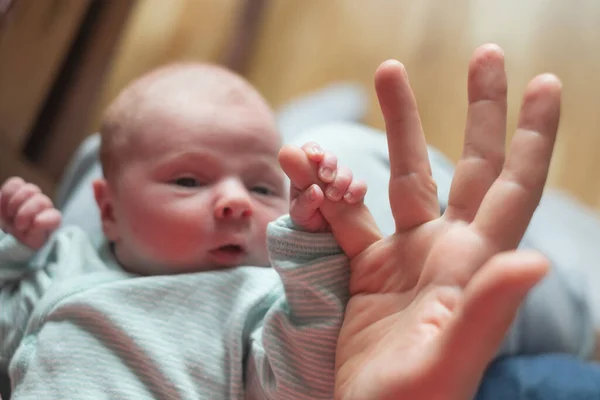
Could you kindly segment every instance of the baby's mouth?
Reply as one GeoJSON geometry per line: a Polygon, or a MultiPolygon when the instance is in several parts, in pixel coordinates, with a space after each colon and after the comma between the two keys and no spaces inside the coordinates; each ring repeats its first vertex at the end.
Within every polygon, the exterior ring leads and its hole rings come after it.
{"type": "Polygon", "coordinates": [[[217,248],[216,251],[221,252],[232,254],[239,254],[244,253],[244,250],[242,246],[233,244],[229,244],[217,248]]]}
{"type": "Polygon", "coordinates": [[[245,248],[241,245],[237,244],[225,244],[227,245],[220,246],[210,251],[210,253],[213,258],[218,264],[229,265],[237,265],[242,262],[246,256],[246,252],[245,248]]]}

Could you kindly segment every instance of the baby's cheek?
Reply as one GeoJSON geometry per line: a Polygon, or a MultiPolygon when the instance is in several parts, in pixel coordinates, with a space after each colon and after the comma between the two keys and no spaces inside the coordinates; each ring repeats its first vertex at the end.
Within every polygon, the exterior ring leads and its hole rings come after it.
{"type": "Polygon", "coordinates": [[[162,253],[173,253],[182,251],[196,235],[194,231],[198,226],[194,219],[189,216],[168,207],[145,207],[141,206],[136,211],[132,211],[133,217],[131,221],[132,234],[136,237],[139,244],[162,253]]]}
{"type": "Polygon", "coordinates": [[[259,258],[261,263],[266,265],[269,261],[267,248],[266,244],[267,240],[267,230],[268,224],[274,221],[278,218],[287,213],[285,205],[277,208],[264,209],[255,213],[257,229],[255,231],[255,242],[256,253],[259,258]]]}
{"type": "Polygon", "coordinates": [[[197,234],[190,234],[180,228],[182,227],[175,225],[166,225],[150,227],[136,236],[137,247],[139,252],[152,259],[165,263],[176,264],[180,262],[187,262],[195,258],[201,247],[202,241],[197,234]]]}

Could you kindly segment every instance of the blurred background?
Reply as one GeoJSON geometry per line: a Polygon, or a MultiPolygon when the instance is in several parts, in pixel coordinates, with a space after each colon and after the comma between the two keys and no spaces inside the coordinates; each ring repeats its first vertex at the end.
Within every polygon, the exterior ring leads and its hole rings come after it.
{"type": "Polygon", "coordinates": [[[383,129],[372,83],[374,70],[384,59],[395,58],[405,63],[418,101],[428,141],[455,161],[460,156],[466,108],[467,63],[476,46],[492,41],[504,48],[509,79],[509,136],[514,130],[522,93],[528,80],[540,72],[554,72],[564,83],[563,114],[549,185],[564,189],[595,208],[600,207],[600,0],[161,0],[0,0],[0,180],[17,173],[52,191],[79,142],[97,129],[102,110],[128,82],[158,65],[177,60],[198,60],[222,63],[246,76],[277,109],[299,97],[339,82],[349,82],[364,86],[366,110],[360,119],[368,125],[383,129]]]}

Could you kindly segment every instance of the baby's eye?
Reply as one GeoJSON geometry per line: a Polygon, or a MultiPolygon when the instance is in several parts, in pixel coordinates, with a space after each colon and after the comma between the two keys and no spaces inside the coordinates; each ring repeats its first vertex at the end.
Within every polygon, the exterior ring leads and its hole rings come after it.
{"type": "Polygon", "coordinates": [[[172,181],[175,185],[183,187],[190,188],[201,186],[200,182],[196,179],[191,177],[182,177],[172,181]]]}
{"type": "Polygon", "coordinates": [[[264,186],[256,186],[251,189],[251,190],[256,193],[262,195],[269,196],[274,195],[274,192],[270,189],[264,186]]]}

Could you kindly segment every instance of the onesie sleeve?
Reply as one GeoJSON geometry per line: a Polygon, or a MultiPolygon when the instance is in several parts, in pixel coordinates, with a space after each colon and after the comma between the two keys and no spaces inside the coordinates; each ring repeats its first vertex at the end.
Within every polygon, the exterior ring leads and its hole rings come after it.
{"type": "Polygon", "coordinates": [[[86,269],[92,269],[98,264],[88,255],[94,255],[95,251],[84,232],[77,228],[67,228],[56,232],[45,246],[39,251],[32,250],[22,244],[12,236],[3,232],[0,236],[0,369],[6,369],[11,358],[21,341],[35,307],[53,284],[65,277],[72,277],[82,272],[86,269]]]}
{"type": "Polygon", "coordinates": [[[251,335],[250,352],[246,367],[246,390],[248,399],[333,399],[336,345],[348,298],[349,262],[331,233],[305,233],[295,227],[289,216],[284,216],[269,225],[267,242],[272,266],[278,273],[282,281],[284,290],[272,302],[262,321],[251,335]]]}
{"type": "Polygon", "coordinates": [[[0,287],[4,287],[6,283],[17,280],[25,275],[29,272],[32,259],[35,257],[36,252],[20,242],[14,237],[0,230],[0,287]]]}

